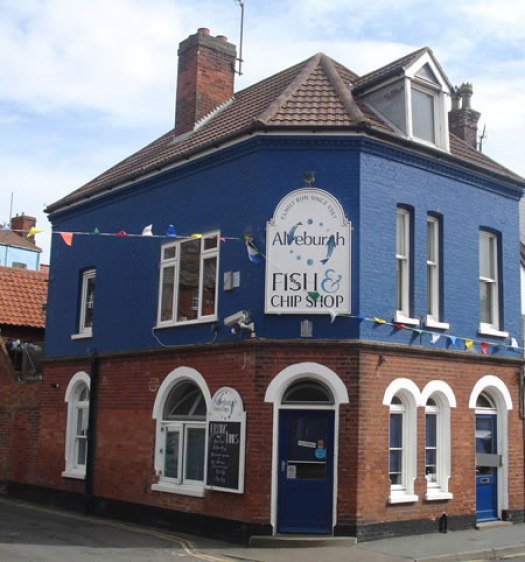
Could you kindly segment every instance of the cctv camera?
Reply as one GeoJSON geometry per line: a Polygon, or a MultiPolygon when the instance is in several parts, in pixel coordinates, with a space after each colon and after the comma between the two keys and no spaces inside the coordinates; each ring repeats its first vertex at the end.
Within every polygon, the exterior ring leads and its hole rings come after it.
{"type": "Polygon", "coordinates": [[[240,325],[250,323],[250,313],[244,309],[223,319],[226,327],[232,327],[238,324],[240,325]]]}

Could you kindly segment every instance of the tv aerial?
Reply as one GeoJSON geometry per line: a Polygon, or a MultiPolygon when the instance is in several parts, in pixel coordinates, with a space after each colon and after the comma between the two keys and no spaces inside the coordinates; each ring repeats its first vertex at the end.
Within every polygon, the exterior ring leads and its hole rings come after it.
{"type": "Polygon", "coordinates": [[[244,0],[234,0],[239,4],[241,11],[240,27],[239,50],[239,55],[236,60],[239,62],[238,69],[239,70],[235,70],[241,77],[242,73],[242,66],[243,60],[242,56],[243,46],[243,39],[244,17],[244,0]]]}

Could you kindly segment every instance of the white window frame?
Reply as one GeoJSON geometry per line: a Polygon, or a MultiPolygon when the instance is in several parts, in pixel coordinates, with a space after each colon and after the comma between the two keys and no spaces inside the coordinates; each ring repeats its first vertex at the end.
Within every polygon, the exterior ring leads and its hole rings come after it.
{"type": "Polygon", "coordinates": [[[406,379],[396,379],[389,386],[385,392],[383,404],[389,407],[389,440],[390,438],[390,414],[397,413],[402,414],[402,439],[401,484],[391,484],[388,503],[392,504],[417,502],[419,498],[414,491],[414,483],[417,476],[417,407],[420,397],[419,390],[413,381],[406,379]],[[394,397],[400,398],[401,404],[392,403],[394,397]]]}
{"type": "MultiPolygon", "coordinates": [[[[436,481],[432,482],[427,479],[427,488],[424,500],[431,501],[438,501],[452,499],[454,495],[449,492],[449,482],[451,475],[451,438],[451,408],[456,408],[456,398],[450,386],[442,381],[435,380],[428,383],[421,393],[420,404],[425,410],[425,414],[436,414],[436,481]],[[428,405],[429,398],[434,399],[435,405],[428,405]]],[[[425,452],[427,447],[425,426],[425,452]]]]}
{"type": "MultiPolygon", "coordinates": [[[[77,372],[71,379],[65,393],[65,401],[67,405],[67,415],[65,445],[65,469],[62,473],[62,477],[81,479],[85,479],[86,471],[86,464],[78,463],[78,457],[79,439],[87,440],[89,408],[90,403],[89,400],[80,401],[80,397],[85,389],[90,393],[90,378],[88,374],[84,372],[77,372]],[[77,431],[79,417],[81,413],[86,423],[85,432],[80,436],[77,431]]],[[[86,458],[88,453],[86,448],[86,458]]]]}
{"type": "Polygon", "coordinates": [[[217,319],[218,301],[218,288],[220,231],[214,231],[202,235],[198,238],[189,238],[166,244],[161,247],[161,255],[157,315],[157,327],[161,327],[185,324],[214,321],[217,319]],[[197,293],[190,296],[192,310],[196,310],[196,318],[184,319],[178,319],[178,310],[181,266],[180,259],[182,245],[195,242],[197,239],[200,244],[199,276],[197,293]],[[214,310],[212,314],[204,314],[202,310],[205,266],[206,260],[216,260],[214,300],[214,310]],[[169,273],[173,276],[173,283],[169,317],[165,317],[163,313],[163,288],[164,276],[169,273]],[[216,245],[212,248],[205,249],[206,240],[216,239],[216,245]],[[174,251],[172,256],[164,257],[170,250],[174,251]]]}
{"type": "Polygon", "coordinates": [[[96,285],[96,269],[93,268],[82,271],[80,300],[78,333],[73,335],[72,339],[92,337],[93,331],[93,318],[90,324],[87,324],[87,312],[89,308],[94,309],[94,294],[96,285]],[[89,288],[92,281],[95,285],[91,294],[89,294],[89,288]]]}
{"type": "Polygon", "coordinates": [[[199,497],[203,497],[205,493],[205,475],[202,481],[185,478],[185,462],[188,455],[186,449],[188,430],[194,428],[203,429],[206,433],[204,445],[205,449],[207,445],[207,425],[206,420],[200,421],[190,420],[163,420],[163,414],[166,403],[174,387],[183,382],[187,381],[196,385],[201,392],[206,405],[207,413],[211,402],[211,396],[207,385],[202,375],[194,369],[187,367],[179,367],[170,373],[164,380],[157,392],[152,416],[156,423],[154,466],[158,481],[152,484],[152,490],[157,491],[199,497]],[[168,431],[179,431],[179,457],[177,477],[169,477],[164,475],[166,438],[168,431]]]}
{"type": "Polygon", "coordinates": [[[480,302],[480,316],[479,333],[485,335],[490,335],[502,337],[508,337],[508,332],[502,331],[500,325],[500,261],[498,247],[499,237],[496,233],[481,229],[479,233],[479,280],[480,302]],[[490,293],[491,306],[490,309],[490,318],[488,322],[483,322],[481,318],[481,298],[482,286],[490,293]],[[491,264],[491,271],[486,275],[482,275],[481,267],[482,257],[482,252],[486,246],[484,242],[488,243],[488,248],[489,254],[486,258],[487,263],[491,264]]]}
{"type": "Polygon", "coordinates": [[[427,215],[427,254],[426,258],[427,268],[427,307],[426,326],[434,328],[445,329],[449,329],[449,324],[441,321],[441,285],[442,281],[441,262],[441,245],[442,241],[441,234],[442,222],[440,218],[432,215],[427,215]]]}
{"type": "Polygon", "coordinates": [[[412,215],[411,211],[403,207],[399,206],[396,211],[396,234],[395,238],[396,248],[396,310],[394,320],[396,322],[414,325],[419,325],[419,320],[410,317],[411,283],[411,262],[412,258],[411,245],[411,225],[412,215]]]}
{"type": "Polygon", "coordinates": [[[439,148],[449,152],[448,118],[448,114],[450,103],[450,90],[440,70],[435,64],[430,55],[426,53],[418,60],[417,65],[408,70],[405,77],[405,87],[407,110],[406,114],[407,122],[407,133],[410,138],[420,143],[439,148]],[[414,119],[412,90],[415,89],[432,97],[433,101],[433,110],[434,140],[430,141],[426,139],[415,136],[413,123],[414,119]],[[427,63],[435,78],[436,82],[428,80],[418,74],[427,63]]]}

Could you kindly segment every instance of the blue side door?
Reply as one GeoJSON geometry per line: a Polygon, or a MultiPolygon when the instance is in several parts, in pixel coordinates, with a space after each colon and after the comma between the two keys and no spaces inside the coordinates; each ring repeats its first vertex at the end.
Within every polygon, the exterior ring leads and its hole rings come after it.
{"type": "Polygon", "coordinates": [[[478,521],[488,521],[498,519],[498,498],[497,491],[498,487],[497,474],[500,458],[497,451],[497,415],[492,415],[478,414],[476,417],[476,513],[478,521]]]}
{"type": "Polygon", "coordinates": [[[332,534],[333,479],[334,412],[318,410],[311,411],[296,410],[281,410],[279,424],[278,507],[277,525],[279,533],[299,533],[332,534]]]}

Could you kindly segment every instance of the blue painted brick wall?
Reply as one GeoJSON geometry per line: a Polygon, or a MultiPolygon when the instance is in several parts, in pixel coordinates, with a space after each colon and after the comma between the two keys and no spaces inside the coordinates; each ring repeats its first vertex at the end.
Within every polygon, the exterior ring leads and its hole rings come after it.
{"type": "MultiPolygon", "coordinates": [[[[279,201],[289,192],[303,186],[303,171],[316,171],[315,186],[329,191],[339,200],[352,224],[352,313],[391,320],[395,307],[395,221],[397,204],[407,204],[414,208],[414,316],[426,315],[426,220],[428,211],[442,214],[444,223],[445,321],[450,323],[450,333],[475,339],[479,322],[478,233],[481,225],[502,232],[504,279],[504,328],[517,338],[520,324],[518,198],[498,187],[429,159],[413,159],[409,153],[381,146],[378,142],[313,136],[302,138],[264,139],[256,138],[103,197],[74,209],[56,213],[51,218],[56,231],[91,232],[96,227],[102,232],[140,233],[145,225],[152,223],[155,234],[165,234],[168,224],[175,224],[178,234],[185,235],[220,228],[222,236],[241,238],[246,229],[253,233],[255,244],[264,251],[265,227],[279,201]]],[[[163,239],[76,235],[70,248],[55,234],[52,246],[46,353],[51,356],[156,348],[161,346],[236,339],[222,323],[223,317],[245,308],[251,311],[259,337],[284,339],[300,337],[300,322],[308,316],[264,315],[264,267],[250,263],[243,240],[228,240],[221,245],[219,279],[219,318],[217,336],[209,323],[158,330],[151,334],[156,321],[160,251],[163,239]],[[93,338],[71,341],[71,335],[77,332],[80,271],[91,266],[97,269],[93,338]],[[223,272],[240,271],[242,286],[230,292],[223,292],[223,272]]],[[[426,341],[414,341],[412,332],[341,317],[331,323],[328,315],[309,317],[314,323],[314,338],[363,338],[395,343],[431,345],[426,341]]]]}

